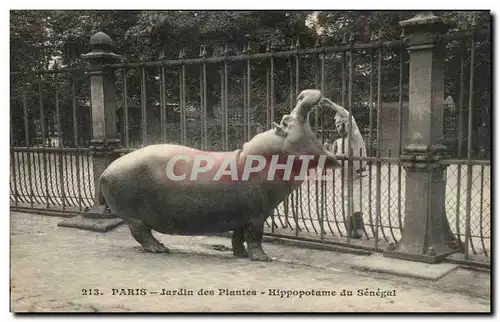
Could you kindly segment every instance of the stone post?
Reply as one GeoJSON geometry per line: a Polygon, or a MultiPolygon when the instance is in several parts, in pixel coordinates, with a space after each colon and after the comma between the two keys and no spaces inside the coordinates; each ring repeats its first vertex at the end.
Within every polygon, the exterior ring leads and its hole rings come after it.
{"type": "Polygon", "coordinates": [[[100,188],[98,183],[100,176],[109,164],[118,156],[115,151],[120,147],[120,141],[117,131],[116,104],[116,91],[114,69],[104,66],[122,59],[120,56],[112,52],[113,44],[112,39],[106,34],[102,32],[98,32],[90,38],[91,53],[83,54],[81,57],[89,62],[89,70],[91,94],[92,122],[92,137],[90,151],[93,158],[94,185],[95,189],[94,204],[88,212],[84,213],[81,217],[58,224],[62,226],[105,232],[119,225],[122,221],[108,213],[106,205],[99,202],[100,188]]]}
{"type": "Polygon", "coordinates": [[[459,245],[452,233],[445,212],[445,192],[446,186],[445,167],[437,162],[444,157],[446,148],[443,144],[444,74],[445,45],[442,40],[448,28],[439,17],[435,16],[432,12],[424,12],[411,19],[399,23],[404,29],[410,55],[409,80],[408,143],[400,157],[406,170],[406,207],[402,237],[399,244],[390,246],[384,253],[384,257],[397,258],[435,264],[456,251],[459,245]]]}

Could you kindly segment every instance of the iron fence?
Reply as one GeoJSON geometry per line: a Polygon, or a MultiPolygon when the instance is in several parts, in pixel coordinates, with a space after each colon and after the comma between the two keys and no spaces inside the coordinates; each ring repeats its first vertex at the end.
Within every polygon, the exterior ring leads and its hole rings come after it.
{"type": "MultiPolygon", "coordinates": [[[[206,47],[201,47],[199,58],[186,58],[184,50],[174,59],[163,58],[157,61],[111,64],[106,66],[114,71],[118,100],[118,130],[121,141],[121,154],[152,143],[172,142],[209,150],[231,150],[239,148],[256,133],[266,130],[296,103],[296,98],[302,88],[317,88],[347,109],[364,129],[368,155],[362,158],[350,156],[342,159],[344,163],[367,162],[365,174],[353,180],[344,180],[343,169],[331,173],[327,181],[307,181],[284,202],[280,204],[266,223],[266,233],[277,236],[345,245],[379,251],[401,239],[405,210],[405,185],[406,171],[400,159],[406,140],[404,128],[406,115],[403,106],[408,100],[408,56],[404,40],[382,41],[374,38],[368,43],[356,43],[352,36],[343,38],[339,45],[329,46],[318,44],[313,48],[301,48],[298,41],[292,43],[291,49],[280,50],[269,43],[264,52],[253,53],[247,45],[241,54],[231,55],[223,48],[219,56],[207,57],[206,47]],[[349,208],[352,203],[353,188],[362,205],[364,226],[362,239],[354,239],[349,233],[349,208]],[[392,101],[396,107],[392,125],[384,127],[384,113],[392,101]]],[[[24,73],[12,72],[10,193],[11,207],[16,208],[41,206],[47,209],[71,209],[81,212],[92,206],[95,192],[93,160],[89,140],[92,136],[90,94],[83,74],[85,69],[57,69],[24,73]]],[[[459,71],[459,82],[451,84],[448,91],[459,104],[453,115],[452,127],[458,135],[452,150],[448,150],[449,159],[438,162],[446,168],[446,188],[445,211],[454,235],[465,243],[464,260],[490,262],[490,181],[490,161],[473,159],[473,137],[477,133],[474,121],[475,101],[475,49],[481,40],[489,37],[489,31],[474,31],[446,36],[450,51],[454,56],[453,66],[446,69],[459,71]],[[469,89],[465,86],[467,64],[469,68],[469,89]],[[468,157],[463,159],[464,146],[468,157]],[[468,124],[464,123],[467,110],[468,124]]],[[[314,110],[311,114],[313,128],[322,140],[334,140],[333,115],[323,110],[314,110]]],[[[479,91],[488,91],[483,84],[479,91]]]]}

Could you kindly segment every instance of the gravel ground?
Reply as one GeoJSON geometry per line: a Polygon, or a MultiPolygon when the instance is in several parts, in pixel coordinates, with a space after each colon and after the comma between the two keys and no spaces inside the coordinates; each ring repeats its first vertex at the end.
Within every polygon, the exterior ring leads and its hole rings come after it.
{"type": "Polygon", "coordinates": [[[185,237],[154,234],[173,251],[169,254],[152,254],[143,252],[124,226],[104,234],[56,226],[61,218],[11,212],[11,312],[18,312],[490,312],[490,274],[457,269],[437,282],[423,281],[380,274],[354,271],[347,265],[356,255],[306,249],[266,243],[263,248],[275,261],[266,263],[233,258],[229,239],[220,237],[185,237]],[[182,291],[175,295],[160,295],[165,290],[182,291]],[[323,291],[323,295],[310,295],[312,291],[323,291]],[[212,245],[224,245],[215,251],[212,245]],[[371,296],[363,294],[367,291],[373,291],[371,296]],[[342,291],[352,291],[350,296],[342,291]],[[193,295],[181,295],[190,291],[193,295]]]}

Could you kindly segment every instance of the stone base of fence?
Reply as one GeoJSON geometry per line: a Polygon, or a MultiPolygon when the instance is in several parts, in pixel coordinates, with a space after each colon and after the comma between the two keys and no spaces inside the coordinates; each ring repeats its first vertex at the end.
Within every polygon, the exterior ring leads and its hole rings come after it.
{"type": "Polygon", "coordinates": [[[62,221],[57,225],[61,227],[73,228],[91,231],[104,233],[114,229],[115,228],[124,223],[124,220],[113,215],[109,211],[105,205],[94,205],[88,212],[82,213],[77,216],[62,221]]]}
{"type": "Polygon", "coordinates": [[[84,215],[81,215],[66,219],[57,224],[60,227],[65,227],[104,233],[112,230],[124,223],[124,220],[120,218],[114,217],[105,218],[91,217],[84,215]]]}
{"type": "Polygon", "coordinates": [[[456,264],[444,263],[437,264],[433,262],[424,262],[421,257],[411,262],[404,260],[405,258],[398,259],[394,258],[388,258],[381,254],[374,254],[370,256],[357,259],[351,266],[353,269],[400,276],[435,281],[440,279],[460,266],[456,264]]]}

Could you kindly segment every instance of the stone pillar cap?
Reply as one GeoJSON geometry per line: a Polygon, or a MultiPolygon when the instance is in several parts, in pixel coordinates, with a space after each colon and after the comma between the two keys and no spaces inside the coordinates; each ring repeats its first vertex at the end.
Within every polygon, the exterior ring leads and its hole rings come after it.
{"type": "Polygon", "coordinates": [[[434,14],[432,11],[425,11],[427,12],[422,12],[418,14],[414,17],[410,19],[398,22],[401,27],[411,26],[412,25],[431,24],[438,23],[442,22],[442,19],[434,14]]]}
{"type": "Polygon", "coordinates": [[[91,53],[83,54],[82,57],[84,59],[104,59],[121,60],[122,58],[121,56],[112,52],[114,44],[110,36],[103,32],[96,32],[90,39],[89,44],[91,48],[91,53]]]}
{"type": "Polygon", "coordinates": [[[414,17],[410,19],[399,22],[400,27],[407,29],[409,33],[410,33],[416,30],[422,29],[428,30],[429,27],[435,32],[440,33],[438,32],[444,33],[448,31],[448,26],[441,18],[437,16],[431,11],[426,11],[418,14],[414,17]]]}

